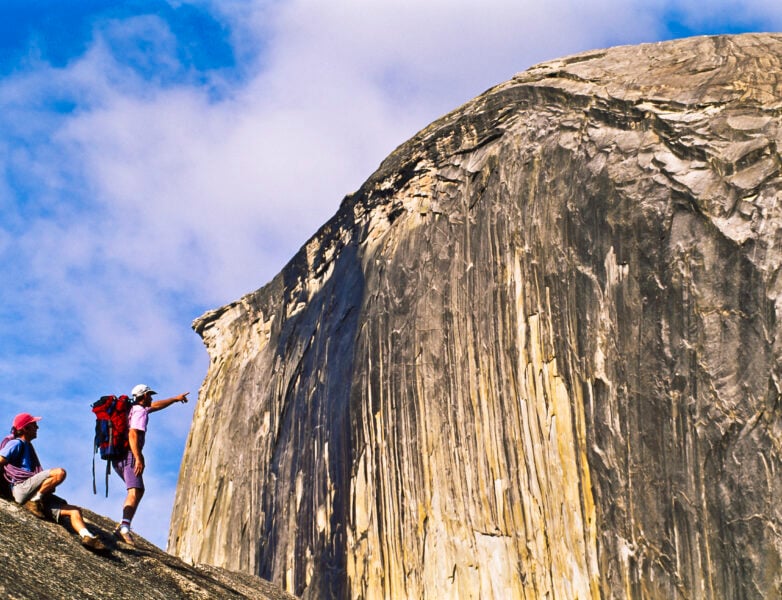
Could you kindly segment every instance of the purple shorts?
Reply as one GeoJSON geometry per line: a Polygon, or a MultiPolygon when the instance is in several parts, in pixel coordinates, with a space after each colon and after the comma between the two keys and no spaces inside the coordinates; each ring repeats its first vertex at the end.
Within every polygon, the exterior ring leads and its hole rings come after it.
{"type": "Polygon", "coordinates": [[[111,462],[115,471],[124,481],[128,490],[134,488],[144,490],[143,474],[137,476],[134,471],[134,469],[136,462],[132,453],[128,452],[127,456],[124,459],[111,462]]]}

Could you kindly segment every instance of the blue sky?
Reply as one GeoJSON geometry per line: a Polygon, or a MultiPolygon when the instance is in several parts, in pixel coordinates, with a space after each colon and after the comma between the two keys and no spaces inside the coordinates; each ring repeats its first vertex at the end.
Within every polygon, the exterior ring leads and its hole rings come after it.
{"type": "Polygon", "coordinates": [[[36,446],[45,466],[64,466],[69,472],[61,496],[117,519],[125,492],[114,475],[109,500],[91,491],[92,429],[91,403],[104,393],[127,393],[135,383],[148,383],[165,397],[189,390],[193,401],[151,416],[147,450],[148,490],[133,526],[141,534],[164,548],[178,470],[198,390],[209,364],[205,349],[189,326],[194,318],[265,284],[396,146],[438,117],[537,62],[596,48],[703,34],[782,30],[782,5],[778,1],[554,0],[505,1],[385,0],[168,0],[4,0],[0,5],[0,313],[0,424],[22,410],[44,416],[36,446]]]}

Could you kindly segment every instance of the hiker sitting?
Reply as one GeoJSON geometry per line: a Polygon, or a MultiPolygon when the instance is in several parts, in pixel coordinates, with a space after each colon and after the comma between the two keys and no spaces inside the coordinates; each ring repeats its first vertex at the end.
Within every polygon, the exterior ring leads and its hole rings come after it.
{"type": "Polygon", "coordinates": [[[103,543],[88,530],[84,522],[80,508],[69,504],[64,500],[53,494],[54,490],[66,478],[66,471],[61,468],[43,469],[31,441],[36,438],[41,417],[35,417],[27,413],[20,413],[14,418],[11,434],[0,442],[0,464],[5,478],[11,486],[11,490],[14,500],[40,519],[48,518],[60,524],[62,517],[67,517],[73,530],[80,536],[82,545],[92,550],[102,551],[107,549],[103,543]]]}

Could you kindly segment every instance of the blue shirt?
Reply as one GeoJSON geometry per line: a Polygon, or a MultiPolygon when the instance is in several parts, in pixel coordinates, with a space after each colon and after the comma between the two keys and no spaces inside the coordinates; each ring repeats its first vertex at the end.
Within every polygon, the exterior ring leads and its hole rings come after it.
{"type": "Polygon", "coordinates": [[[23,440],[17,438],[9,441],[0,451],[0,456],[4,457],[13,466],[32,472],[36,470],[36,468],[40,467],[40,463],[34,450],[32,444],[23,440]]]}

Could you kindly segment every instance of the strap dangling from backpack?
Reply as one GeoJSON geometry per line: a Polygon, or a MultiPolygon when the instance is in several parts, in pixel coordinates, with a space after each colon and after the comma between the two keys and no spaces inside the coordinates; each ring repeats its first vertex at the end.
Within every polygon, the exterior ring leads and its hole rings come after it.
{"type": "Polygon", "coordinates": [[[93,494],[97,494],[96,482],[95,469],[95,456],[98,451],[98,444],[94,442],[94,447],[92,461],[92,474],[93,494]]]}

